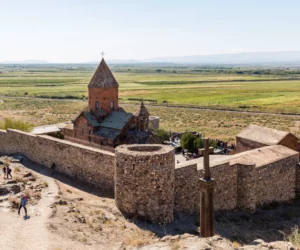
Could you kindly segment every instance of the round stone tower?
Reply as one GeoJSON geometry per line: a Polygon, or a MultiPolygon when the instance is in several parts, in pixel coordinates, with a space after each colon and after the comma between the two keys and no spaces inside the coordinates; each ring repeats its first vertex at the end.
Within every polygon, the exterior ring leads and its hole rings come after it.
{"type": "Polygon", "coordinates": [[[137,144],[135,145],[122,145],[116,148],[115,183],[115,201],[118,208],[125,214],[129,216],[136,216],[148,221],[165,224],[173,221],[174,205],[175,158],[174,149],[169,146],[157,144],[145,144],[143,145],[137,144]]]}
{"type": "Polygon", "coordinates": [[[160,118],[157,116],[149,116],[149,123],[151,126],[151,128],[155,129],[159,129],[159,124],[160,118]]]}

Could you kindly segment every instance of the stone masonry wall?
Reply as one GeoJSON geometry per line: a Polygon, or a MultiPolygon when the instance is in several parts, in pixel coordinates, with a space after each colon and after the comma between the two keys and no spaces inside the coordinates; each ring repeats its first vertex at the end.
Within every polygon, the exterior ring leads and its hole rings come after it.
{"type": "Polygon", "coordinates": [[[168,223],[173,220],[174,212],[174,176],[175,156],[173,147],[156,144],[148,145],[134,144],[132,145],[122,145],[116,148],[115,188],[115,201],[118,208],[125,214],[131,216],[137,216],[145,220],[155,223],[168,223]]]}
{"type": "MultiPolygon", "coordinates": [[[[211,176],[215,179],[214,202],[214,207],[215,211],[240,209],[253,212],[258,206],[273,202],[284,202],[295,198],[296,194],[300,196],[300,166],[298,163],[298,155],[294,155],[282,160],[277,161],[261,167],[255,167],[255,163],[239,162],[231,164],[227,163],[220,165],[211,167],[211,176]]],[[[199,169],[197,177],[195,174],[196,164],[179,167],[175,169],[175,212],[199,213],[200,205],[200,187],[196,185],[204,175],[204,169],[199,169]]]]}
{"type": "Polygon", "coordinates": [[[19,131],[15,130],[10,130],[6,131],[0,130],[0,154],[9,154],[20,153],[33,161],[48,167],[50,167],[53,161],[56,165],[56,170],[79,180],[110,191],[113,191],[114,185],[114,173],[115,155],[110,152],[81,145],[47,136],[37,136],[19,131]]]}
{"type": "Polygon", "coordinates": [[[299,162],[296,166],[296,196],[299,197],[300,197],[300,164],[299,162]]]}
{"type": "Polygon", "coordinates": [[[255,184],[256,196],[256,205],[262,205],[272,202],[281,202],[288,201],[295,198],[296,194],[296,169],[298,162],[298,155],[295,155],[288,158],[278,161],[272,163],[262,167],[256,168],[255,184]]]}
{"type": "MultiPolygon", "coordinates": [[[[196,164],[177,168],[175,170],[175,212],[194,213],[199,213],[200,209],[200,190],[199,179],[204,177],[204,169],[198,170],[196,164]]],[[[221,210],[229,210],[237,208],[237,166],[230,166],[229,163],[226,163],[221,165],[217,166],[211,168],[211,175],[214,179],[216,183],[215,187],[214,196],[214,207],[216,211],[221,210]]]]}
{"type": "MultiPolygon", "coordinates": [[[[211,168],[211,177],[215,180],[214,201],[214,207],[216,211],[227,210],[231,210],[237,208],[237,170],[236,166],[230,166],[228,162],[211,168]]],[[[204,178],[204,169],[197,172],[199,178],[204,178]]],[[[200,203],[199,208],[200,210],[200,203]]]]}
{"type": "Polygon", "coordinates": [[[159,125],[160,119],[158,116],[149,116],[149,122],[150,128],[157,129],[159,129],[159,125]]]}
{"type": "Polygon", "coordinates": [[[244,164],[240,163],[236,164],[235,166],[237,170],[237,208],[243,210],[249,211],[250,212],[254,212],[256,208],[256,189],[254,188],[256,184],[256,176],[257,178],[256,171],[256,165],[253,163],[249,163],[245,162],[244,164]]]}
{"type": "Polygon", "coordinates": [[[177,168],[175,170],[175,201],[174,199],[175,207],[175,212],[181,212],[191,214],[199,212],[200,195],[199,190],[199,181],[197,169],[197,164],[196,164],[185,167],[177,168]]]}
{"type": "Polygon", "coordinates": [[[257,142],[256,142],[242,138],[238,137],[236,137],[236,153],[239,153],[250,150],[262,147],[267,146],[267,145],[257,142]]]}

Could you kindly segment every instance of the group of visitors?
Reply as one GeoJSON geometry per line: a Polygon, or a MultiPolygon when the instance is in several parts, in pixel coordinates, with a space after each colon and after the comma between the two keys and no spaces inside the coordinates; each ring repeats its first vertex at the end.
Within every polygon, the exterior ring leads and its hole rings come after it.
{"type": "MultiPolygon", "coordinates": [[[[20,211],[23,206],[25,213],[26,218],[27,216],[27,209],[26,207],[28,199],[26,195],[22,194],[21,193],[20,203],[18,211],[18,215],[20,215],[20,211]]],[[[12,176],[11,174],[12,170],[9,166],[8,164],[4,164],[4,166],[2,170],[4,177],[4,179],[9,179],[9,176],[12,180],[12,176]]]]}
{"type": "Polygon", "coordinates": [[[223,154],[227,155],[230,151],[235,149],[235,144],[231,143],[233,144],[229,144],[228,142],[220,140],[216,140],[217,144],[217,148],[221,150],[223,154]]]}
{"type": "MultiPolygon", "coordinates": [[[[22,208],[23,208],[25,212],[25,217],[27,217],[27,210],[26,206],[28,201],[28,197],[24,194],[22,192],[20,199],[20,204],[18,210],[18,214],[19,216],[22,208]]],[[[2,169],[3,175],[4,175],[4,179],[9,179],[9,176],[12,180],[12,176],[11,174],[12,170],[9,166],[9,165],[0,161],[0,164],[2,164],[4,165],[2,169]]],[[[56,166],[54,162],[53,162],[50,168],[51,174],[53,174],[55,170],[56,166]]]]}
{"type": "Polygon", "coordinates": [[[4,165],[3,169],[2,170],[4,177],[4,179],[9,179],[9,175],[11,179],[12,178],[11,171],[12,173],[12,169],[8,166],[10,165],[4,165]]]}

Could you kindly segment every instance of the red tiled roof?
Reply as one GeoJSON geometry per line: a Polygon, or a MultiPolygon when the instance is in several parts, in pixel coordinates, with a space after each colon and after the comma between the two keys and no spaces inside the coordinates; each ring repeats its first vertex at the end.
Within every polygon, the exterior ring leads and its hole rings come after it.
{"type": "Polygon", "coordinates": [[[115,88],[119,86],[117,82],[106,63],[104,60],[105,59],[102,59],[90,82],[88,86],[90,88],[115,88]]]}

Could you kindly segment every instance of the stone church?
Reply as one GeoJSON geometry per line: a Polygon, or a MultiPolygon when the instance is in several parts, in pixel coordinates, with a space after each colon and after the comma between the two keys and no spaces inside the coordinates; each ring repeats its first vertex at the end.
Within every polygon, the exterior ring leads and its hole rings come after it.
{"type": "Polygon", "coordinates": [[[104,59],[102,59],[91,80],[88,86],[88,107],[81,111],[70,124],[63,129],[64,138],[67,140],[91,146],[96,146],[104,148],[111,147],[113,148],[122,144],[147,144],[160,143],[160,140],[148,129],[149,121],[149,113],[142,101],[140,106],[134,114],[126,112],[123,108],[119,106],[118,99],[118,91],[119,85],[106,63],[104,59]]]}

